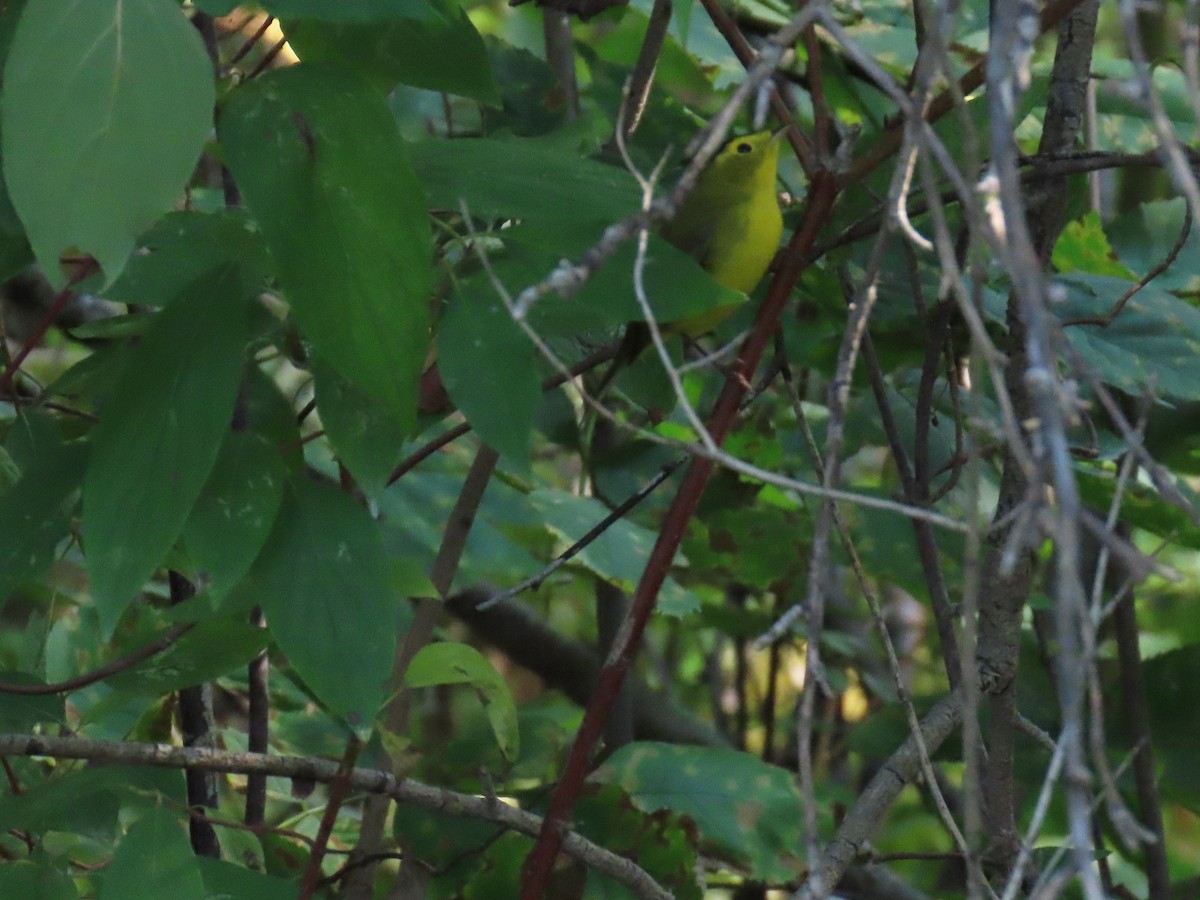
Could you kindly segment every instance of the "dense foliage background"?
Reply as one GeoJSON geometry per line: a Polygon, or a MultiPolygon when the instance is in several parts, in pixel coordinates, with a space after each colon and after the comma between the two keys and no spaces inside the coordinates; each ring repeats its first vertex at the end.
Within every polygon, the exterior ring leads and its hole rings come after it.
{"type": "Polygon", "coordinates": [[[426,0],[190,0],[12,0],[0,4],[0,243],[4,336],[0,344],[0,843],[0,895],[15,897],[813,897],[1191,897],[1200,893],[1199,620],[1194,614],[1200,521],[1192,490],[1200,393],[1200,265],[1192,229],[1200,81],[1197,4],[987,3],[558,0],[542,6],[426,0]],[[654,234],[725,136],[789,125],[779,178],[788,246],[751,299],[698,346],[668,336],[602,392],[596,388],[628,320],[673,320],[739,299],[654,234]]]}

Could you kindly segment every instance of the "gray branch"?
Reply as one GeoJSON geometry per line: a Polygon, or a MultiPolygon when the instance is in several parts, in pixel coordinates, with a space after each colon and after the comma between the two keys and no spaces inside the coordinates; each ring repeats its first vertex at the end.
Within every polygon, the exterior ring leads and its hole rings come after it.
{"type": "MultiPolygon", "coordinates": [[[[862,852],[873,831],[881,822],[887,809],[906,785],[913,780],[920,770],[920,749],[916,738],[911,735],[876,773],[843,820],[834,837],[824,848],[819,862],[792,900],[817,900],[826,896],[841,879],[854,859],[862,852]]],[[[932,754],[951,734],[961,721],[962,699],[960,690],[955,690],[934,705],[921,721],[921,736],[928,752],[932,754]]]]}
{"type": "MultiPolygon", "coordinates": [[[[14,755],[102,761],[106,763],[285,777],[329,784],[338,777],[339,762],[317,758],[230,752],[204,748],[181,748],[168,745],[21,734],[0,734],[0,756],[14,755]]],[[[489,797],[478,797],[428,785],[410,779],[398,780],[386,771],[356,768],[351,771],[347,782],[351,789],[390,796],[397,802],[455,816],[484,820],[532,837],[539,833],[542,818],[489,797]]],[[[562,851],[589,867],[622,883],[637,897],[652,900],[670,900],[672,895],[636,864],[601,847],[574,833],[566,834],[562,851]]]]}

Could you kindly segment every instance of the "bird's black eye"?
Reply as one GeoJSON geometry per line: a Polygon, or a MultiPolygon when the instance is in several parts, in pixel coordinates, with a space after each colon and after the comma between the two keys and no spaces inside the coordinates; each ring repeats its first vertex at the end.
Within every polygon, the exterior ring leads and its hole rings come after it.
{"type": "Polygon", "coordinates": [[[743,154],[750,153],[753,149],[752,145],[748,142],[742,142],[737,145],[736,149],[739,154],[743,154]]]}

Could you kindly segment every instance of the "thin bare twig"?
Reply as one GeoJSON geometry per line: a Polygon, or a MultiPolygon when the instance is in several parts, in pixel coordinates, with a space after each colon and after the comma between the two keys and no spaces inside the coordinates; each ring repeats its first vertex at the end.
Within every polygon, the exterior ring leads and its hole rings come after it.
{"type": "Polygon", "coordinates": [[[1063,328],[1081,325],[1096,325],[1104,328],[1110,325],[1121,312],[1129,300],[1148,285],[1152,281],[1173,265],[1186,242],[1191,230],[1193,219],[1192,206],[1185,206],[1185,219],[1178,238],[1165,257],[1117,299],[1106,313],[1100,316],[1064,319],[1061,324],[1063,328]]]}
{"type": "Polygon", "coordinates": [[[0,683],[0,694],[7,694],[33,696],[69,693],[99,682],[107,678],[133,668],[140,663],[166,650],[194,627],[196,623],[188,623],[183,625],[174,626],[160,637],[129,655],[107,663],[87,673],[59,682],[42,685],[28,685],[0,683]]]}

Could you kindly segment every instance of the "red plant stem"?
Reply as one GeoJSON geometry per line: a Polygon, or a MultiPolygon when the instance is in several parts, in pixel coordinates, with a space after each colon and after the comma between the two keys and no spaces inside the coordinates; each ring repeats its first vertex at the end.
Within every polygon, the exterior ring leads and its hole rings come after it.
{"type": "MultiPolygon", "coordinates": [[[[540,900],[561,847],[570,814],[589,769],[594,749],[622,683],[635,656],[662,585],[715,465],[706,457],[694,457],[666,515],[636,591],[629,614],[621,628],[602,671],[560,779],[554,791],[535,846],[525,862],[520,900],[540,900]]],[[[782,256],[782,264],[760,308],[751,334],[747,338],[709,418],[709,432],[719,447],[730,430],[745,393],[773,335],[795,283],[808,262],[808,254],[837,194],[836,184],[832,174],[821,170],[814,176],[803,220],[782,256]]]]}
{"type": "Polygon", "coordinates": [[[350,775],[354,767],[363,745],[361,739],[352,733],[349,739],[336,777],[330,786],[328,801],[303,874],[298,900],[311,900],[316,889],[321,873],[321,863],[325,855],[337,816],[348,792],[350,775]]]}
{"type": "Polygon", "coordinates": [[[99,265],[94,258],[88,257],[79,266],[74,274],[63,289],[55,298],[35,330],[28,336],[16,354],[12,357],[0,378],[0,396],[4,395],[9,389],[17,371],[32,350],[39,342],[56,319],[71,296],[74,287],[99,269],[99,265]]]}

